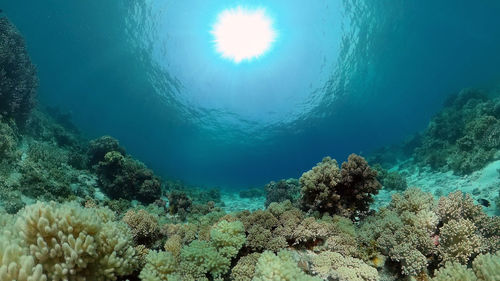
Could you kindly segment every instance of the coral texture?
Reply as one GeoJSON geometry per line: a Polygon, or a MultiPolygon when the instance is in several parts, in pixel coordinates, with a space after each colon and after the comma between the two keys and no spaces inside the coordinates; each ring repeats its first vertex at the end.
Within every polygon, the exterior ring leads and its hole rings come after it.
{"type": "MultiPolygon", "coordinates": [[[[59,205],[55,203],[44,203],[40,202],[26,207],[19,215],[17,224],[11,230],[10,235],[3,236],[0,241],[7,239],[11,245],[7,247],[2,259],[6,262],[10,260],[8,267],[0,270],[1,274],[8,276],[19,276],[17,280],[116,280],[120,276],[129,275],[136,267],[135,252],[132,242],[132,238],[125,224],[113,220],[113,216],[110,211],[92,208],[85,209],[75,204],[69,203],[59,205]],[[30,275],[34,279],[27,279],[30,275]]],[[[16,280],[15,278],[1,280],[16,280]]]]}
{"type": "Polygon", "coordinates": [[[379,278],[377,270],[363,262],[362,260],[350,257],[345,257],[335,252],[325,251],[313,257],[313,271],[325,280],[331,279],[342,281],[377,281],[379,278]]]}
{"type": "Polygon", "coordinates": [[[132,232],[136,244],[141,244],[149,247],[155,242],[158,237],[160,233],[159,228],[158,218],[144,210],[128,210],[123,217],[123,221],[128,225],[132,232]]]}
{"type": "Polygon", "coordinates": [[[266,195],[266,199],[265,206],[267,207],[273,202],[278,202],[276,203],[282,202],[288,200],[292,202],[296,202],[300,196],[300,186],[298,180],[292,178],[285,180],[281,180],[277,182],[272,181],[265,186],[266,195]]]}
{"type": "Polygon", "coordinates": [[[38,79],[36,75],[36,69],[31,60],[27,52],[24,40],[17,29],[12,25],[6,17],[0,16],[0,116],[4,118],[12,118],[22,127],[28,118],[31,111],[35,105],[36,92],[38,85],[38,79]]]}
{"type": "Polygon", "coordinates": [[[365,214],[369,209],[369,205],[373,200],[372,195],[377,194],[382,185],[376,180],[377,172],[369,167],[366,161],[363,157],[353,154],[348,157],[348,161],[343,163],[340,170],[336,160],[326,157],[311,170],[305,173],[301,176],[300,181],[302,196],[302,205],[304,209],[309,210],[332,214],[338,214],[349,217],[353,217],[365,214]]]}
{"type": "Polygon", "coordinates": [[[498,109],[498,99],[492,100],[484,93],[478,90],[466,89],[451,97],[447,102],[444,109],[436,116],[432,120],[423,135],[421,143],[414,151],[415,162],[425,165],[430,165],[432,168],[445,171],[450,169],[459,175],[467,174],[480,169],[493,159],[495,153],[500,147],[500,113],[498,109]]]}
{"type": "Polygon", "coordinates": [[[112,151],[105,154],[104,160],[99,162],[97,166],[97,171],[99,182],[104,192],[113,199],[124,198],[130,200],[135,199],[145,203],[151,203],[160,198],[161,192],[161,184],[159,179],[142,163],[129,157],[124,155],[117,151],[112,151]]]}
{"type": "Polygon", "coordinates": [[[280,251],[276,256],[273,252],[266,251],[259,257],[255,270],[255,275],[252,281],[319,281],[321,279],[307,275],[297,266],[297,262],[293,258],[291,253],[286,251],[280,251]]]}

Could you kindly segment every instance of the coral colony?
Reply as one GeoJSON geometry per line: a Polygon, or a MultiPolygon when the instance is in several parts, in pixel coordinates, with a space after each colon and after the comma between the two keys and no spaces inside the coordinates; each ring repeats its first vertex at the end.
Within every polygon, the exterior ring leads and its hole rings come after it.
{"type": "MultiPolygon", "coordinates": [[[[55,110],[35,104],[38,79],[19,31],[3,16],[0,25],[0,281],[89,280],[199,281],[206,280],[262,281],[269,280],[332,280],[355,281],[396,280],[500,280],[500,218],[485,213],[482,205],[470,195],[458,191],[439,196],[408,185],[405,174],[384,165],[383,155],[373,155],[369,163],[360,155],[352,154],[341,164],[328,156],[297,179],[278,180],[261,187],[240,192],[241,200],[261,200],[262,206],[255,210],[231,210],[227,208],[218,189],[202,189],[159,178],[153,171],[127,153],[117,140],[107,136],[88,141],[55,110]],[[382,192],[392,192],[389,204],[377,204],[376,195],[382,192]]],[[[451,97],[444,108],[406,150],[413,157],[409,165],[463,175],[484,168],[500,149],[500,99],[492,99],[485,93],[469,89],[451,97]]]]}

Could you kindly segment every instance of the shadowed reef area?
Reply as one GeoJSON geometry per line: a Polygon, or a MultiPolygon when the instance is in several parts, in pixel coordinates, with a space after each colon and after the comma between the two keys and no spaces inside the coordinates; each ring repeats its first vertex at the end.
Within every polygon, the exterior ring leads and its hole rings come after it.
{"type": "Polygon", "coordinates": [[[240,191],[201,188],[162,178],[133,156],[114,137],[106,136],[90,140],[71,123],[70,116],[58,109],[36,103],[37,76],[21,35],[5,17],[0,17],[0,281],[86,280],[232,280],[236,281],[327,280],[358,281],[393,280],[500,280],[500,102],[499,94],[466,89],[450,97],[441,111],[430,122],[428,128],[404,142],[367,155],[352,154],[346,159],[325,158],[298,179],[278,179],[264,186],[240,191]]]}

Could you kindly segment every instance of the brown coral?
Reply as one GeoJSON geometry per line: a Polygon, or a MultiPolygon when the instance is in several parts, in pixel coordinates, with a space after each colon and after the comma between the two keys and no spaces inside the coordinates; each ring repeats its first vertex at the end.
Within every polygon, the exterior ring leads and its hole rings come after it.
{"type": "Polygon", "coordinates": [[[351,154],[348,158],[348,161],[343,163],[340,170],[336,160],[326,157],[311,170],[303,174],[300,179],[302,198],[302,205],[305,210],[318,211],[323,213],[338,214],[353,218],[360,215],[366,214],[369,209],[369,205],[373,200],[372,195],[377,194],[382,185],[376,180],[377,172],[368,166],[368,164],[364,158],[355,154],[351,154]]]}
{"type": "Polygon", "coordinates": [[[141,244],[147,246],[151,246],[159,237],[159,229],[158,218],[144,210],[140,210],[136,211],[132,210],[128,210],[124,215],[123,220],[130,228],[134,238],[134,240],[137,244],[141,244]]]}

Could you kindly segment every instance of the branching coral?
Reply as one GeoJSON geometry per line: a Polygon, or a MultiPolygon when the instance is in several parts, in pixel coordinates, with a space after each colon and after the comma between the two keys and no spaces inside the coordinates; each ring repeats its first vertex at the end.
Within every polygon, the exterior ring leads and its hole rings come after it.
{"type": "Polygon", "coordinates": [[[378,281],[379,279],[378,273],[376,269],[366,264],[362,260],[350,257],[346,257],[336,252],[325,251],[313,257],[312,266],[313,271],[325,280],[330,280],[327,278],[333,278],[334,280],[345,281],[378,281]]]}
{"type": "Polygon", "coordinates": [[[30,59],[25,46],[24,40],[17,29],[11,24],[7,18],[0,16],[0,116],[7,118],[12,118],[20,125],[24,124],[35,104],[35,100],[36,90],[38,86],[38,80],[36,76],[36,70],[30,59]]]}
{"type": "MultiPolygon", "coordinates": [[[[178,249],[176,245],[180,245],[180,241],[168,243],[165,247],[169,256],[179,261],[178,268],[174,271],[183,277],[183,280],[207,280],[207,274],[210,274],[213,278],[217,278],[229,271],[231,263],[231,259],[237,255],[240,249],[245,242],[245,236],[243,224],[238,221],[229,222],[225,220],[221,220],[212,227],[208,241],[198,239],[193,241],[180,249],[180,253],[177,253],[178,249]]],[[[175,239],[179,241],[180,237],[175,239]]],[[[157,279],[160,280],[168,280],[166,279],[157,279]]]]}
{"type": "Polygon", "coordinates": [[[231,273],[231,280],[236,281],[250,281],[252,280],[255,273],[255,268],[257,263],[260,256],[260,253],[253,253],[251,254],[243,257],[239,259],[237,264],[232,268],[231,273]]]}
{"type": "Polygon", "coordinates": [[[319,281],[321,279],[307,275],[297,266],[297,262],[293,258],[291,253],[287,251],[280,251],[276,256],[273,252],[266,251],[259,257],[255,270],[255,275],[252,281],[319,281]]]}
{"type": "Polygon", "coordinates": [[[182,281],[181,277],[175,273],[178,267],[178,263],[175,257],[169,252],[164,252],[150,251],[146,257],[146,263],[139,276],[141,280],[146,281],[173,281],[177,280],[182,281]]]}
{"type": "Polygon", "coordinates": [[[466,219],[461,219],[457,220],[450,220],[440,228],[440,239],[439,252],[442,258],[443,263],[450,261],[458,262],[466,264],[472,256],[481,252],[482,248],[482,237],[478,235],[476,226],[470,221],[466,219]]]}
{"type": "Polygon", "coordinates": [[[128,225],[132,232],[136,244],[141,244],[149,247],[154,244],[159,237],[159,227],[158,218],[144,210],[128,210],[123,217],[123,221],[128,225]]]}
{"type": "MultiPolygon", "coordinates": [[[[14,222],[10,221],[4,225],[0,225],[2,230],[0,234],[0,280],[34,281],[46,281],[47,277],[43,272],[43,268],[41,264],[35,264],[35,258],[29,254],[27,248],[22,246],[22,241],[14,234],[15,229],[11,229],[14,222]]],[[[6,214],[0,214],[3,218],[6,214]]]]}
{"type": "Polygon", "coordinates": [[[474,259],[473,264],[473,269],[477,277],[481,280],[489,281],[500,280],[500,250],[494,254],[487,254],[481,255],[474,259]]]}
{"type": "Polygon", "coordinates": [[[182,248],[180,256],[181,261],[179,267],[179,273],[187,279],[185,280],[201,280],[207,276],[205,275],[209,273],[214,277],[220,276],[229,270],[230,264],[230,260],[221,255],[213,245],[206,241],[195,240],[188,245],[182,248]]]}
{"type": "Polygon", "coordinates": [[[338,214],[352,218],[356,216],[365,214],[369,209],[369,205],[373,200],[372,195],[377,194],[382,185],[376,180],[377,172],[369,167],[366,161],[363,157],[353,154],[348,157],[348,161],[343,163],[341,169],[339,169],[337,162],[329,157],[324,158],[323,161],[301,176],[300,181],[302,196],[302,205],[304,209],[309,210],[332,214],[338,214]]]}
{"type": "Polygon", "coordinates": [[[488,254],[480,255],[474,259],[472,266],[472,270],[465,265],[455,262],[450,262],[446,263],[445,267],[441,268],[435,272],[435,276],[431,281],[447,281],[451,280],[470,281],[493,281],[500,280],[500,251],[495,254],[488,254]]]}
{"type": "Polygon", "coordinates": [[[136,268],[135,251],[132,245],[132,238],[125,224],[112,220],[113,216],[109,210],[103,210],[94,208],[86,209],[70,203],[59,205],[55,203],[39,203],[28,206],[20,213],[17,224],[13,228],[8,236],[0,239],[0,242],[7,238],[11,246],[6,247],[6,252],[2,255],[5,262],[10,261],[7,270],[0,269],[1,274],[8,276],[19,276],[16,278],[0,280],[83,280],[115,280],[120,276],[128,275],[136,268]],[[12,256],[16,252],[16,259],[12,256]],[[30,275],[34,279],[27,279],[30,275]]]}
{"type": "Polygon", "coordinates": [[[453,219],[455,220],[463,218],[472,220],[474,222],[478,222],[486,217],[482,210],[482,206],[474,204],[473,198],[468,194],[464,194],[460,191],[456,191],[448,195],[448,196],[440,198],[438,204],[437,209],[437,213],[439,216],[441,221],[445,223],[453,219]]]}
{"type": "Polygon", "coordinates": [[[414,188],[406,190],[403,194],[395,194],[391,203],[387,209],[383,209],[374,216],[367,218],[361,225],[358,236],[362,244],[369,248],[375,245],[375,249],[370,250],[375,253],[379,251],[388,256],[393,260],[399,262],[401,266],[402,273],[406,275],[416,275],[426,269],[428,263],[427,257],[432,255],[437,251],[432,237],[437,230],[438,218],[434,211],[435,202],[431,194],[426,193],[414,188]]]}

